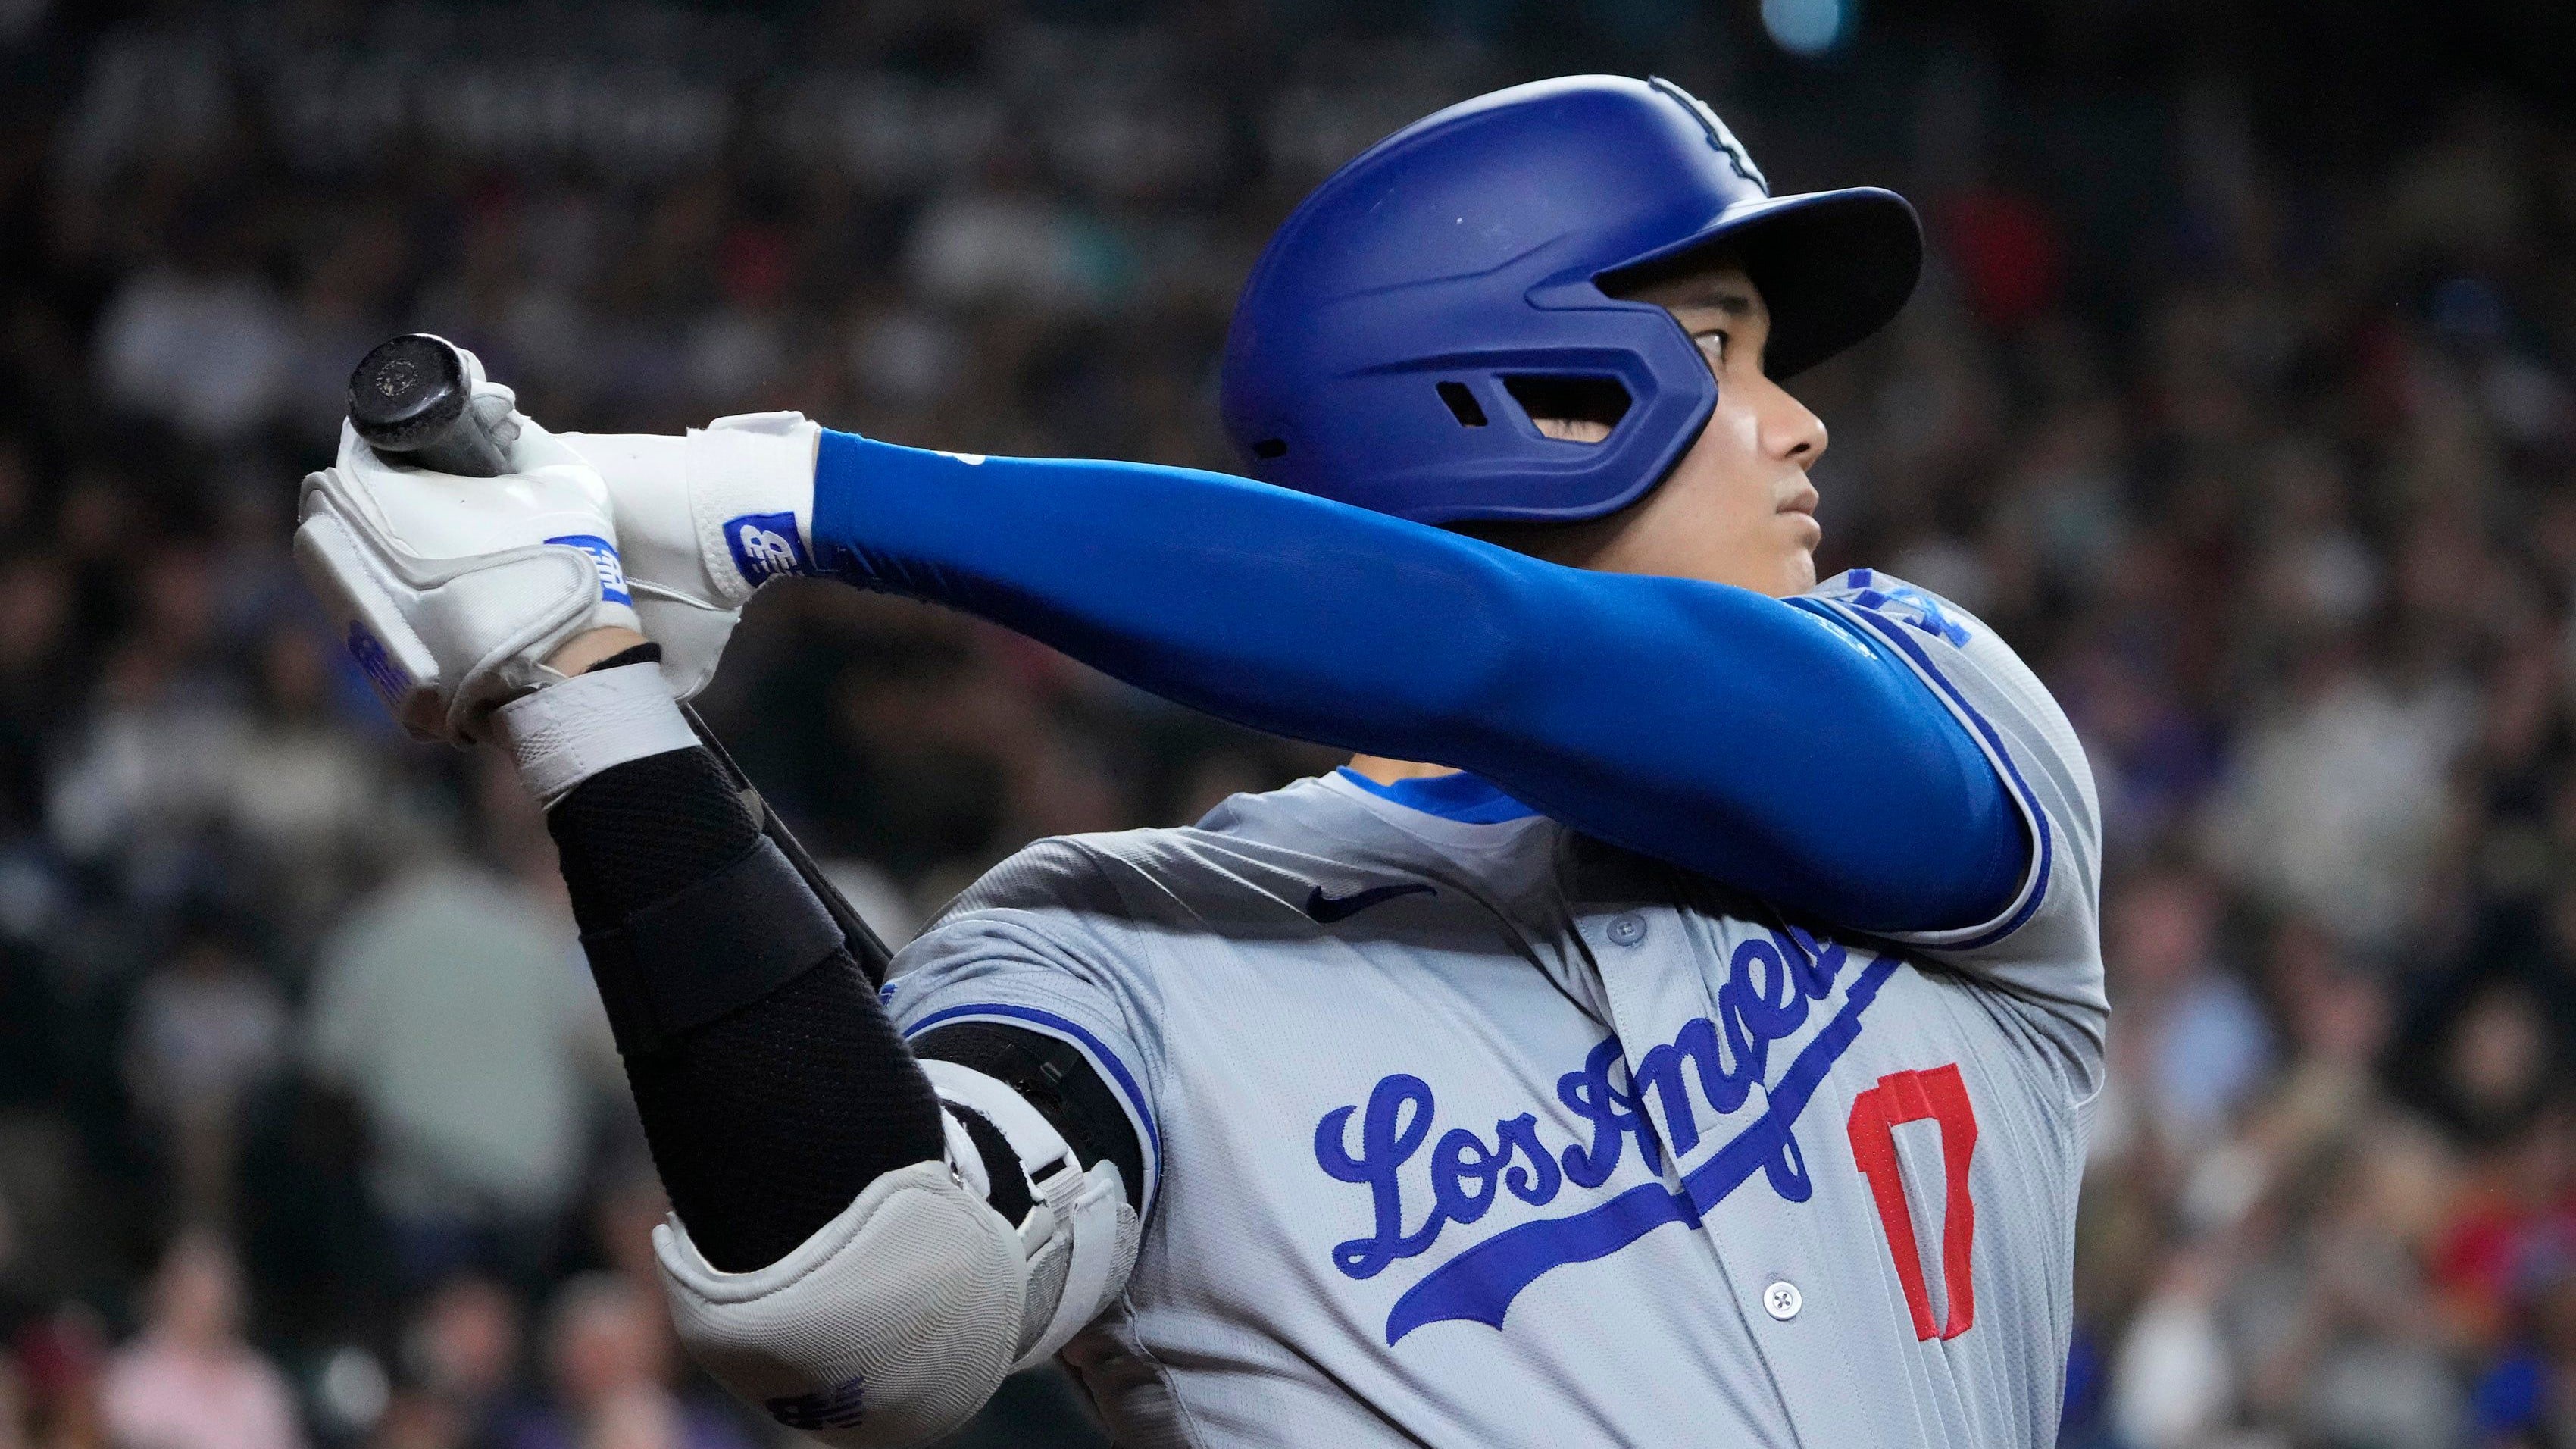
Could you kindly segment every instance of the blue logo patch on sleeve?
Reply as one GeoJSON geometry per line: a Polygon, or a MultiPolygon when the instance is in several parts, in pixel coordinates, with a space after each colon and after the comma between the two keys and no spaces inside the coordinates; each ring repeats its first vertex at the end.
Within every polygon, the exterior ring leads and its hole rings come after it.
{"type": "Polygon", "coordinates": [[[811,574],[812,567],[793,512],[737,516],[724,524],[724,536],[738,570],[745,579],[756,585],[779,576],[811,574]]]}
{"type": "Polygon", "coordinates": [[[619,555],[614,546],[604,539],[589,535],[564,535],[543,540],[546,544],[568,546],[580,549],[592,557],[599,576],[602,598],[605,602],[631,606],[632,602],[619,555]]]}
{"type": "Polygon", "coordinates": [[[1962,648],[1972,639],[1971,632],[1948,616],[1939,598],[1915,586],[1891,579],[1879,579],[1871,569],[1849,570],[1847,579],[1852,591],[1845,595],[1853,606],[1876,613],[1962,648]]]}

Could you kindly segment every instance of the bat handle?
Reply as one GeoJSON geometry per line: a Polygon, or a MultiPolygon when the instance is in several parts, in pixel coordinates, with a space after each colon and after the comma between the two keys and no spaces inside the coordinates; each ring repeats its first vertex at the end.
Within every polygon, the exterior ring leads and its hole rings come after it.
{"type": "Polygon", "coordinates": [[[351,374],[347,396],[348,416],[358,435],[380,454],[399,455],[417,466],[458,476],[493,477],[510,471],[507,446],[516,439],[507,401],[499,396],[476,399],[462,352],[443,338],[418,332],[390,339],[370,351],[351,374]]]}
{"type": "Polygon", "coordinates": [[[871,986],[883,987],[892,961],[890,950],[838,888],[827,877],[705,722],[687,702],[679,705],[684,719],[729,779],[746,808],[759,820],[762,833],[778,848],[814,892],[841,931],[845,945],[871,986]]]}

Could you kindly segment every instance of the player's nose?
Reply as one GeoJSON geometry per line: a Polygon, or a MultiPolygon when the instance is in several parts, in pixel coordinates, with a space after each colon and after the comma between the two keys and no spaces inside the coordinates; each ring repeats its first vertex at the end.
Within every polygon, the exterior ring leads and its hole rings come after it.
{"type": "Polygon", "coordinates": [[[1752,385],[1758,425],[1758,437],[1763,454],[1807,468],[1812,467],[1829,445],[1829,432],[1821,419],[1774,380],[1764,377],[1752,385]]]}

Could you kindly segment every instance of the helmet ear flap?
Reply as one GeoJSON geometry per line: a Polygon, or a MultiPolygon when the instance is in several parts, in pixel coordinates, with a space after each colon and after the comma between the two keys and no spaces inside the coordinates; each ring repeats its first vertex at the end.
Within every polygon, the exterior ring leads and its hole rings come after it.
{"type": "Polygon", "coordinates": [[[1485,333],[1488,345],[1409,356],[1358,328],[1320,327],[1307,336],[1274,333],[1268,363],[1309,341],[1377,344],[1299,358],[1304,383],[1296,394],[1234,395],[1242,410],[1228,421],[1260,479],[1421,522],[1439,524],[1474,519],[1577,520],[1615,511],[1658,484],[1698,434],[1715,403],[1715,381],[1699,351],[1664,308],[1603,297],[1584,283],[1480,306],[1466,319],[1404,315],[1400,303],[1421,298],[1367,298],[1370,319],[1412,339],[1485,333]]]}

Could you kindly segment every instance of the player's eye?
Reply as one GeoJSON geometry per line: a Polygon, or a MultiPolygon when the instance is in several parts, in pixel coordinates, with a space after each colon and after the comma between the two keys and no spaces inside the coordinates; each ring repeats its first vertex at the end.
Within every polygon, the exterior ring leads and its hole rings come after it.
{"type": "Polygon", "coordinates": [[[1695,340],[1702,351],[1715,364],[1721,365],[1725,362],[1728,334],[1723,330],[1712,329],[1695,334],[1695,340]]]}

